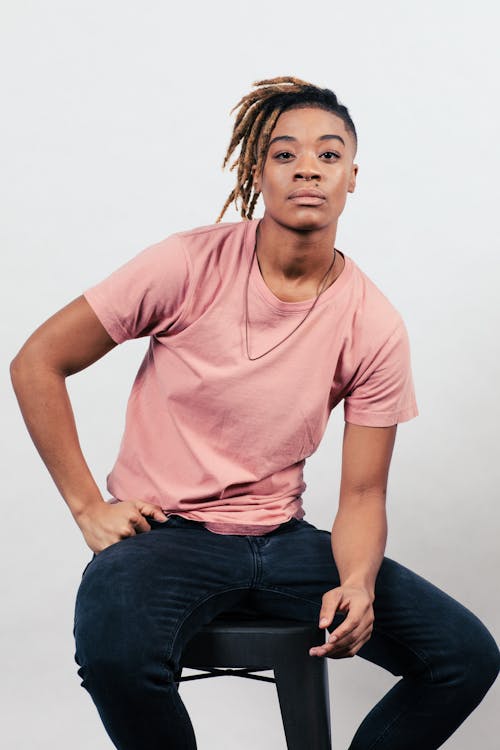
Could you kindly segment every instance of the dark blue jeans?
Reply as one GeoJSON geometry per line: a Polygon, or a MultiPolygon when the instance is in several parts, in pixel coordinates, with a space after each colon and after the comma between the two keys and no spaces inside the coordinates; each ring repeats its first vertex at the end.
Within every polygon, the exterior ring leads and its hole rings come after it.
{"type": "MultiPolygon", "coordinates": [[[[303,520],[292,519],[265,536],[220,535],[210,532],[198,522],[172,515],[166,523],[151,521],[152,530],[114,543],[94,557],[84,570],[76,601],[75,620],[76,660],[83,687],[90,693],[109,736],[119,750],[192,750],[196,747],[195,732],[174,680],[184,645],[205,623],[226,612],[290,618],[318,623],[322,594],[341,584],[331,549],[331,534],[303,520]]],[[[354,750],[432,750],[441,746],[482,700],[500,670],[500,652],[490,632],[472,612],[424,578],[385,556],[376,580],[374,608],[375,619],[371,639],[355,654],[402,677],[362,721],[349,747],[354,750]]],[[[346,615],[337,615],[329,629],[333,631],[346,615]]]]}

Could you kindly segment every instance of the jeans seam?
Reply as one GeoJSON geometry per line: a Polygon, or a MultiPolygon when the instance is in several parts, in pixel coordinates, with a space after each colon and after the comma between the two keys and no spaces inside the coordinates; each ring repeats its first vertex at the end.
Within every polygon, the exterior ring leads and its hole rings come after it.
{"type": "Polygon", "coordinates": [[[215,591],[208,594],[190,605],[181,616],[179,620],[178,625],[172,637],[169,651],[166,654],[165,666],[167,666],[169,661],[171,658],[176,639],[181,628],[189,616],[193,612],[200,606],[212,598],[231,591],[243,590],[247,590],[251,588],[247,581],[242,585],[237,585],[215,591]]]}
{"type": "Polygon", "coordinates": [[[279,587],[273,586],[267,586],[259,585],[254,587],[255,588],[260,590],[269,591],[274,591],[285,595],[289,597],[305,603],[311,604],[317,607],[322,605],[316,601],[305,598],[297,595],[279,587]]]}

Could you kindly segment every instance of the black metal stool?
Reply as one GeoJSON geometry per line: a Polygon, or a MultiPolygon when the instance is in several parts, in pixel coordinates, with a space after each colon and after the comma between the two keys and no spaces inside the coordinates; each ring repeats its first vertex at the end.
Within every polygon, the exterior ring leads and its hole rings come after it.
{"type": "Polygon", "coordinates": [[[241,619],[229,618],[224,615],[217,617],[204,627],[186,644],[181,658],[180,669],[175,678],[178,688],[180,682],[224,675],[232,675],[275,683],[277,690],[288,750],[331,750],[331,734],[327,664],[326,658],[309,656],[309,647],[325,643],[325,631],[310,623],[281,619],[241,619]],[[206,674],[182,677],[182,667],[203,670],[206,674]],[[274,670],[274,678],[251,673],[265,670],[274,670]]]}

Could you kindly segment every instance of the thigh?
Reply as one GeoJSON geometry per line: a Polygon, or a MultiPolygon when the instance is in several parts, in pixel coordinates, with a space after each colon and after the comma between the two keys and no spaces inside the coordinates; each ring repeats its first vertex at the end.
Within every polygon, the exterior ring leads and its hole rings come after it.
{"type": "Polygon", "coordinates": [[[302,518],[290,526],[286,533],[281,533],[280,530],[269,535],[265,544],[261,547],[262,572],[259,583],[260,588],[269,592],[280,593],[289,597],[291,612],[294,612],[293,601],[295,600],[297,608],[296,614],[300,616],[301,609],[308,618],[312,612],[319,614],[322,594],[326,591],[340,585],[340,579],[331,548],[331,536],[329,532],[319,529],[302,518]]]}
{"type": "MultiPolygon", "coordinates": [[[[339,576],[332,552],[329,533],[316,527],[303,519],[296,519],[289,524],[263,537],[259,549],[261,575],[247,598],[248,603],[260,617],[280,617],[318,623],[323,593],[340,585],[339,576]]],[[[342,612],[334,619],[334,626],[338,625],[345,616],[342,612]]]]}
{"type": "Polygon", "coordinates": [[[119,661],[127,650],[127,658],[140,660],[153,645],[167,659],[178,660],[185,642],[204,624],[212,619],[220,610],[231,606],[244,596],[253,575],[253,558],[245,537],[210,533],[199,523],[172,515],[165,524],[153,523],[151,531],[124,539],[106,548],[91,560],[84,571],[76,599],[74,633],[77,645],[77,660],[79,664],[91,648],[94,660],[102,657],[119,661]],[[101,655],[94,654],[98,648],[101,655]]]}
{"type": "Polygon", "coordinates": [[[485,669],[488,673],[490,656],[497,650],[493,637],[481,620],[468,608],[427,579],[392,559],[384,557],[376,580],[374,610],[375,621],[372,636],[357,654],[387,669],[395,675],[421,677],[435,683],[461,679],[465,673],[485,669]]]}
{"type": "MultiPolygon", "coordinates": [[[[442,672],[458,668],[457,655],[460,655],[461,670],[469,662],[487,661],[494,648],[493,638],[483,623],[466,607],[425,578],[401,564],[385,556],[381,564],[375,584],[374,623],[371,638],[356,654],[398,675],[413,675],[425,672],[432,681],[446,677],[442,672]]],[[[258,590],[251,592],[255,609],[266,615],[318,622],[323,593],[340,585],[340,578],[331,547],[331,533],[320,529],[302,519],[285,534],[270,536],[267,544],[262,547],[263,570],[258,590]]],[[[346,616],[342,613],[337,615],[328,629],[331,633],[346,616]]]]}

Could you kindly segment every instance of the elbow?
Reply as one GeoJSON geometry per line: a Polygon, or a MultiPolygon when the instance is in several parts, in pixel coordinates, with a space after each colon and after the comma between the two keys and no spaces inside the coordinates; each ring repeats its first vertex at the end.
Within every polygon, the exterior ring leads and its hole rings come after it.
{"type": "Polygon", "coordinates": [[[23,368],[23,361],[22,350],[11,360],[9,370],[12,384],[15,386],[15,383],[18,379],[23,368]]]}
{"type": "Polygon", "coordinates": [[[25,343],[11,361],[9,369],[12,385],[15,391],[17,387],[21,387],[23,383],[38,378],[49,371],[52,373],[54,370],[47,361],[47,359],[39,345],[35,344],[25,343]]]}
{"type": "Polygon", "coordinates": [[[29,361],[29,356],[23,347],[11,361],[9,369],[12,386],[16,392],[25,378],[27,373],[30,371],[31,367],[29,361]]]}

